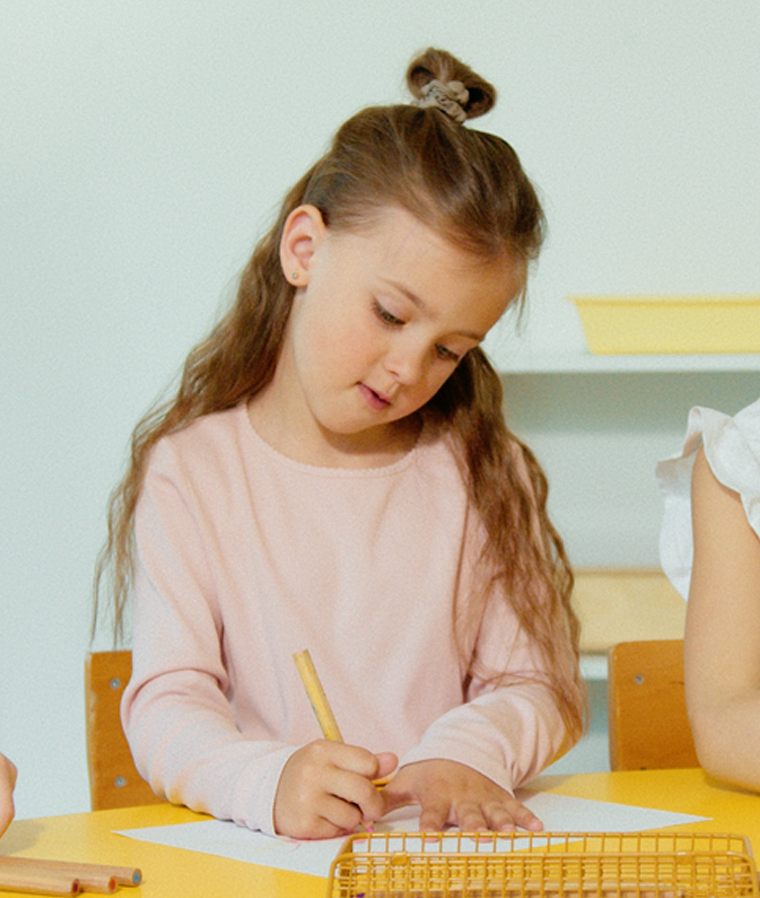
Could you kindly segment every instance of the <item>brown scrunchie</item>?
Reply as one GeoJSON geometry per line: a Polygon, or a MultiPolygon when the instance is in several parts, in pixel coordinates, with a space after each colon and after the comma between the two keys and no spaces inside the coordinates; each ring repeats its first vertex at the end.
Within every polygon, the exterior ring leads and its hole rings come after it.
{"type": "Polygon", "coordinates": [[[421,107],[427,107],[436,106],[458,123],[463,123],[467,118],[465,107],[469,98],[469,92],[461,81],[451,81],[445,84],[435,78],[420,88],[421,96],[417,99],[416,104],[421,107]]]}

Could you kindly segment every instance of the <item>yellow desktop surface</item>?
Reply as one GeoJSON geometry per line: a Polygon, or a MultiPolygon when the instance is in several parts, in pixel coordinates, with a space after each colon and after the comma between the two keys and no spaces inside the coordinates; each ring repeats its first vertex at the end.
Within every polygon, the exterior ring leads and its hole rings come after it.
{"type": "MultiPolygon", "coordinates": [[[[15,821],[0,842],[0,854],[135,867],[141,868],[144,882],[137,888],[123,888],[117,893],[128,898],[235,898],[325,898],[328,880],[195,852],[148,843],[114,834],[114,830],[185,823],[205,818],[186,809],[160,804],[151,806],[15,821]]],[[[537,777],[529,786],[560,794],[710,817],[707,821],[668,829],[692,832],[737,833],[750,837],[756,857],[760,857],[760,796],[711,781],[700,769],[619,772],[537,777]]],[[[0,891],[1,896],[10,896],[16,893],[0,891]]]]}

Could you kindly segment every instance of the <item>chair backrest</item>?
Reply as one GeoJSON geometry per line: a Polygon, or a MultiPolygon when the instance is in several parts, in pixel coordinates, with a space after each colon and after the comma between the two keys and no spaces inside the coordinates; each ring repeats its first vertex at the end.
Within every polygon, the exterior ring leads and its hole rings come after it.
{"type": "Polygon", "coordinates": [[[162,802],[136,770],[120,720],[120,704],[122,693],[131,676],[132,656],[129,650],[87,653],[85,665],[86,733],[91,805],[93,810],[143,805],[162,802]]]}
{"type": "Polygon", "coordinates": [[[699,767],[686,709],[683,666],[683,639],[622,642],[612,647],[608,654],[608,717],[610,765],[613,770],[699,767]]]}

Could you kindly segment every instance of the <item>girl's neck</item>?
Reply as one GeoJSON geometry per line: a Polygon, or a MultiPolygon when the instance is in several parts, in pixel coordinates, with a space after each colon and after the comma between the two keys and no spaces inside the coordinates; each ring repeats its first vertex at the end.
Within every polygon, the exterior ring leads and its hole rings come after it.
{"type": "Polygon", "coordinates": [[[417,414],[381,427],[346,435],[327,431],[317,425],[307,433],[293,426],[286,411],[274,401],[270,390],[266,388],[247,402],[247,413],[252,426],[259,436],[274,449],[289,458],[302,463],[320,467],[367,469],[392,465],[399,461],[413,449],[421,432],[422,422],[417,414]]]}

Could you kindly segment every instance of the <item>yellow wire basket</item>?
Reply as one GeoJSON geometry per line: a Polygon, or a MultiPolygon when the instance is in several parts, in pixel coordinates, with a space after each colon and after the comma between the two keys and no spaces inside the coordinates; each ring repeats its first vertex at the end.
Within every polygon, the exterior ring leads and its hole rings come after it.
{"type": "Polygon", "coordinates": [[[751,849],[746,837],[726,834],[648,833],[394,833],[352,834],[331,866],[327,898],[733,898],[737,896],[758,896],[758,881],[751,849]]]}

